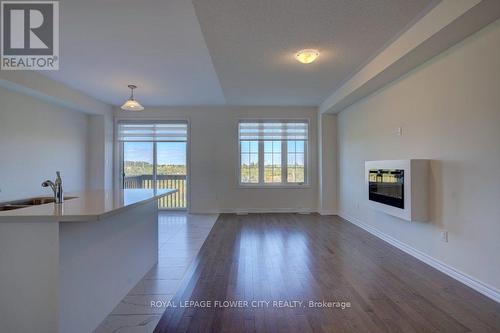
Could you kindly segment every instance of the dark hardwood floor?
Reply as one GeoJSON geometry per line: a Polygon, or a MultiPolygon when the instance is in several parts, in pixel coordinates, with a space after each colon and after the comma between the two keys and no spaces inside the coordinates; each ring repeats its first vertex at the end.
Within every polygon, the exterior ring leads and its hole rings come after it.
{"type": "MultiPolygon", "coordinates": [[[[500,332],[500,305],[355,226],[337,217],[322,217],[317,215],[273,214],[254,214],[243,216],[227,214],[220,216],[182,283],[181,287],[154,332],[395,332],[500,332]],[[350,306],[328,308],[311,307],[308,301],[324,301],[350,302],[350,306]],[[304,301],[300,307],[279,307],[272,303],[258,307],[254,301],[281,301],[304,301]],[[248,301],[248,306],[225,308],[216,306],[215,301],[240,300],[248,301]],[[190,301],[211,301],[210,307],[203,308],[201,303],[181,308],[190,301]]],[[[332,302],[332,306],[343,306],[332,302]]]]}

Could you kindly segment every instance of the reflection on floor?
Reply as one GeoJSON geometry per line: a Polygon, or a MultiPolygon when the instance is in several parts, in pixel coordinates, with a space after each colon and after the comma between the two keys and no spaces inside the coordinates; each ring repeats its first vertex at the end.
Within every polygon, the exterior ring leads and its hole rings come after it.
{"type": "Polygon", "coordinates": [[[191,262],[198,252],[217,219],[218,215],[199,215],[161,212],[159,216],[159,262],[129,293],[116,307],[113,311],[101,324],[95,331],[99,333],[108,332],[115,332],[120,333],[127,332],[152,332],[159,321],[164,308],[155,308],[150,306],[151,301],[169,301],[176,291],[180,281],[191,262]]]}

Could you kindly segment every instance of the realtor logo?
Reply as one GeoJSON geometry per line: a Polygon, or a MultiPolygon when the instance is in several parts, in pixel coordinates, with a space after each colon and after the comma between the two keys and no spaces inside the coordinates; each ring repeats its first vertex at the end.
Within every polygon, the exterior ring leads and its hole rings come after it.
{"type": "Polygon", "coordinates": [[[1,70],[57,70],[59,66],[59,1],[1,1],[1,70]]]}

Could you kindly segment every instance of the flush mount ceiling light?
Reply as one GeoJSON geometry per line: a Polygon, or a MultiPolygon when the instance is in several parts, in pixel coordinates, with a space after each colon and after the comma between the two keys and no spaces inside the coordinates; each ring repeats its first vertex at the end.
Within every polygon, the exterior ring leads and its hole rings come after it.
{"type": "Polygon", "coordinates": [[[300,62],[304,64],[308,64],[314,62],[320,54],[318,50],[314,49],[304,49],[299,51],[295,54],[295,58],[300,62]]]}
{"type": "Polygon", "coordinates": [[[144,107],[134,99],[134,89],[136,89],[138,87],[134,85],[128,85],[128,86],[131,90],[131,95],[129,99],[121,106],[121,109],[128,111],[140,111],[144,110],[144,107]]]}

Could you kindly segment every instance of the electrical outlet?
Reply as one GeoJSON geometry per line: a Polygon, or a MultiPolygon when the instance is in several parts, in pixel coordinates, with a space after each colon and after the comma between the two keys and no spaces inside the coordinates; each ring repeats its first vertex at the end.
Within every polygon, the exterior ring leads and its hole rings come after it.
{"type": "Polygon", "coordinates": [[[441,241],[446,242],[448,242],[448,232],[446,231],[442,231],[441,234],[441,241]]]}
{"type": "Polygon", "coordinates": [[[398,136],[402,136],[403,135],[403,131],[402,127],[398,127],[396,131],[396,133],[398,136]]]}
{"type": "Polygon", "coordinates": [[[356,201],[356,205],[355,203],[356,209],[359,209],[360,205],[359,201],[356,201]]]}

